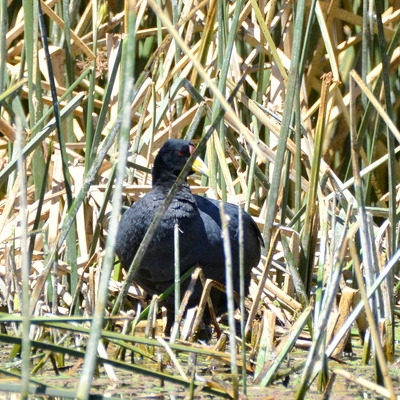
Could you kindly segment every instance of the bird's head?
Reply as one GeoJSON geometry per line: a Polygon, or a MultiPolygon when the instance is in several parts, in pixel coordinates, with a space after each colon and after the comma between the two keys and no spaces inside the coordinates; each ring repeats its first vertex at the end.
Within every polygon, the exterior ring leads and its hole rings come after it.
{"type": "MultiPolygon", "coordinates": [[[[152,172],[153,181],[153,185],[161,181],[165,181],[176,180],[195,148],[194,144],[186,140],[180,139],[171,139],[164,143],[164,144],[159,151],[155,159],[152,172]]],[[[189,173],[198,172],[204,175],[208,176],[208,169],[205,163],[197,156],[192,166],[192,171],[189,173]]]]}

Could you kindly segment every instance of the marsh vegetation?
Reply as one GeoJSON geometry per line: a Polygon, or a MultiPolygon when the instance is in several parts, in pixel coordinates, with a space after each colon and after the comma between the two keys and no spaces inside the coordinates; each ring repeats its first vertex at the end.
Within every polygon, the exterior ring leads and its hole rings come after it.
{"type": "MultiPolygon", "coordinates": [[[[355,383],[348,387],[394,399],[399,385],[394,367],[399,306],[399,234],[400,1],[315,1],[240,0],[229,2],[210,0],[155,1],[3,0],[0,7],[0,284],[3,360],[0,371],[14,379],[0,384],[1,392],[41,393],[56,397],[88,399],[94,375],[100,372],[102,381],[114,382],[113,397],[135,398],[135,385],[149,378],[178,385],[180,391],[175,398],[214,397],[265,396],[288,383],[291,397],[301,399],[312,393],[334,390],[338,376],[355,383]],[[210,172],[208,178],[195,175],[189,181],[194,193],[240,205],[258,223],[265,245],[259,266],[253,269],[249,297],[239,298],[237,311],[230,309],[230,325],[222,319],[207,337],[208,343],[199,343],[195,312],[183,314],[171,337],[163,337],[162,297],[149,300],[115,258],[116,235],[122,208],[129,206],[151,189],[151,168],[157,151],[168,138],[185,138],[195,143],[210,172]],[[354,352],[359,366],[370,365],[374,372],[362,380],[362,367],[348,369],[354,352]],[[65,388],[67,370],[77,379],[65,388]],[[216,377],[212,368],[215,362],[223,377],[216,377]],[[304,350],[301,357],[293,356],[299,347],[304,350]],[[48,373],[57,375],[49,382],[48,373]]],[[[181,279],[202,279],[199,268],[181,279]]],[[[159,392],[160,398],[174,398],[174,391],[159,392]]]]}

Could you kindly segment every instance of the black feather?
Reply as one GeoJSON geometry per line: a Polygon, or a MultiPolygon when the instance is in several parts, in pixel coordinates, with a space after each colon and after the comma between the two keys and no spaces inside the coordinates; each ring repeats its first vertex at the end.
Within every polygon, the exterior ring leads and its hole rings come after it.
{"type": "MultiPolygon", "coordinates": [[[[206,277],[225,284],[225,261],[221,231],[221,223],[219,207],[219,201],[207,199],[191,193],[189,185],[185,182],[179,190],[163,218],[139,267],[134,274],[134,281],[150,294],[159,294],[166,290],[174,281],[174,225],[178,223],[180,231],[180,264],[182,273],[197,264],[202,267],[206,277]]],[[[125,212],[121,220],[117,240],[116,252],[124,268],[129,268],[139,246],[152,220],[189,157],[194,147],[189,141],[173,139],[163,145],[155,159],[152,172],[153,180],[153,189],[125,212]]],[[[259,263],[262,240],[259,229],[249,214],[243,211],[245,284],[249,286],[251,269],[259,263]]],[[[230,203],[224,203],[225,212],[229,219],[228,225],[232,254],[234,290],[239,291],[239,278],[238,207],[230,203]]],[[[213,300],[218,313],[226,310],[226,297],[215,293],[213,300]]],[[[201,295],[200,284],[191,298],[190,306],[194,306],[199,302],[201,295]]],[[[173,309],[173,295],[165,304],[171,313],[173,309]]]]}

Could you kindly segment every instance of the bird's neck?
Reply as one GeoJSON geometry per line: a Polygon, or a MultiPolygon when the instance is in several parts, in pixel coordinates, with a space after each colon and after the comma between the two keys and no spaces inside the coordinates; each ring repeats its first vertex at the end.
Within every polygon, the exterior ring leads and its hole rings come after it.
{"type": "MultiPolygon", "coordinates": [[[[169,190],[175,183],[177,179],[176,175],[171,173],[167,173],[163,172],[165,173],[159,175],[153,173],[152,178],[152,184],[153,188],[160,187],[164,189],[169,190]]],[[[181,188],[190,188],[186,180],[182,183],[181,188]]]]}

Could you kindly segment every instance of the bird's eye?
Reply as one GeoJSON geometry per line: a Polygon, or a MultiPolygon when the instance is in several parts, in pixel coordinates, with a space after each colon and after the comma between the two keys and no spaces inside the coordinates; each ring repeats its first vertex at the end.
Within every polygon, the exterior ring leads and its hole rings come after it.
{"type": "Polygon", "coordinates": [[[180,156],[185,156],[185,153],[183,151],[179,151],[176,153],[180,156]]]}

